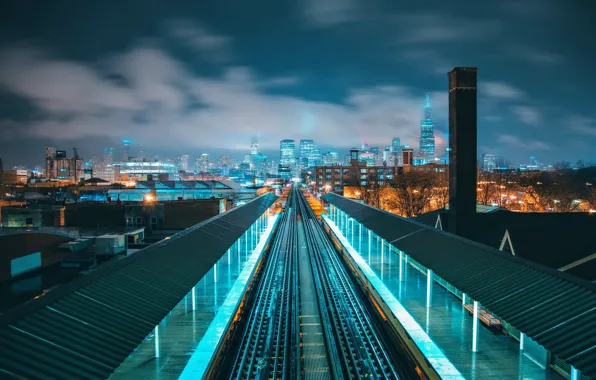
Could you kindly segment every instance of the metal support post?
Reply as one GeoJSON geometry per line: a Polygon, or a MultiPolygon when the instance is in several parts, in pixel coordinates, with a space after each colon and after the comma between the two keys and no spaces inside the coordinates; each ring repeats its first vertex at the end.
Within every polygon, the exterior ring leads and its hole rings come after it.
{"type": "Polygon", "coordinates": [[[158,358],[160,357],[160,350],[159,331],[159,325],[157,325],[154,330],[155,349],[155,357],[158,358]]]}
{"type": "Polygon", "coordinates": [[[519,347],[520,351],[524,351],[525,339],[525,335],[524,333],[520,333],[520,343],[519,347]]]}
{"type": "Polygon", "coordinates": [[[479,307],[478,303],[479,302],[474,300],[473,305],[473,330],[472,351],[477,353],[478,349],[477,345],[478,337],[478,307],[479,307]]]}
{"type": "Polygon", "coordinates": [[[403,281],[403,253],[401,250],[399,253],[399,280],[400,282],[403,281]]]}
{"type": "Polygon", "coordinates": [[[572,365],[571,367],[570,376],[570,380],[580,380],[580,371],[574,367],[572,365]]]}
{"type": "Polygon", "coordinates": [[[433,277],[433,273],[431,269],[427,269],[427,293],[426,308],[430,308],[432,304],[432,293],[433,277]]]}
{"type": "Polygon", "coordinates": [[[195,295],[196,295],[195,287],[193,287],[192,290],[191,294],[192,300],[192,310],[195,310],[196,308],[196,299],[195,295]]]}
{"type": "Polygon", "coordinates": [[[465,306],[466,304],[466,293],[463,293],[462,296],[462,306],[465,306]]]}

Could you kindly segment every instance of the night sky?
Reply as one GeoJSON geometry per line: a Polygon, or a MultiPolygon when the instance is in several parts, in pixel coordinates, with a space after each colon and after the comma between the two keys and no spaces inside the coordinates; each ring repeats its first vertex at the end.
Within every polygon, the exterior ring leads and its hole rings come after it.
{"type": "Polygon", "coordinates": [[[280,138],[313,138],[321,147],[341,150],[364,143],[387,146],[395,135],[417,149],[425,93],[431,93],[434,107],[438,155],[444,153],[447,125],[447,72],[454,66],[479,66],[479,151],[504,156],[514,164],[527,163],[531,154],[544,162],[585,160],[596,161],[596,109],[595,88],[596,28],[593,19],[596,7],[591,1],[448,1],[400,2],[392,0],[210,1],[158,1],[4,0],[0,14],[0,154],[6,166],[42,164],[46,145],[69,150],[75,145],[86,159],[108,145],[115,148],[117,158],[122,137],[133,140],[132,154],[142,147],[147,156],[171,157],[176,154],[229,153],[241,157],[256,134],[263,150],[277,160],[280,138]]]}

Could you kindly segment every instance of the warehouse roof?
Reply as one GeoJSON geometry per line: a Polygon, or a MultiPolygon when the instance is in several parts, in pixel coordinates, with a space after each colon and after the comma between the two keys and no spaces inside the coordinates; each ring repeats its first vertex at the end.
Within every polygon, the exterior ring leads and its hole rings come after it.
{"type": "Polygon", "coordinates": [[[189,292],[227,250],[276,199],[273,194],[267,193],[244,205],[205,221],[122,259],[112,261],[62,287],[58,288],[31,302],[20,306],[0,316],[0,373],[8,377],[27,378],[107,378],[154,328],[189,292]]]}
{"type": "Polygon", "coordinates": [[[495,249],[427,226],[421,223],[376,209],[334,194],[327,194],[325,200],[342,210],[371,230],[457,288],[479,302],[490,312],[506,321],[585,374],[592,377],[596,375],[596,334],[592,333],[596,320],[596,285],[495,249]]]}
{"type": "MultiPolygon", "coordinates": [[[[594,264],[587,260],[581,260],[596,254],[596,237],[593,232],[596,228],[596,215],[576,212],[568,213],[528,213],[514,212],[498,208],[493,211],[486,213],[477,213],[475,217],[474,228],[469,239],[496,248],[501,248],[504,238],[508,239],[503,246],[503,249],[519,257],[556,269],[564,268],[570,264],[578,263],[571,268],[565,270],[586,280],[591,281],[596,280],[596,272],[589,270],[594,264]]],[[[445,231],[448,230],[449,216],[444,210],[437,210],[426,213],[414,218],[415,220],[432,227],[436,227],[445,231]],[[436,225],[439,217],[441,223],[436,225]]]]}

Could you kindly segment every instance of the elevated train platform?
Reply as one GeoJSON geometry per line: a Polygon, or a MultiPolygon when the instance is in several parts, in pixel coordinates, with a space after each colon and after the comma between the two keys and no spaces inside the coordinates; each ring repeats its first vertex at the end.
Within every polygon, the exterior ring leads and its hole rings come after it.
{"type": "Polygon", "coordinates": [[[0,315],[0,378],[17,379],[56,378],[122,379],[135,378],[152,379],[253,378],[253,374],[294,378],[333,378],[335,374],[382,378],[472,379],[592,379],[596,372],[596,338],[592,332],[596,319],[596,286],[507,255],[481,245],[329,193],[325,198],[327,205],[318,221],[309,199],[287,192],[284,212],[277,208],[278,198],[269,193],[129,256],[108,264],[33,301],[0,315]],[[276,337],[262,331],[247,335],[247,324],[255,310],[261,287],[269,302],[254,318],[260,328],[276,332],[276,337]],[[233,353],[239,336],[250,337],[242,350],[253,357],[233,353]],[[242,369],[249,360],[251,370],[221,369],[234,358],[242,369]],[[292,291],[292,297],[276,288],[278,282],[292,291]],[[284,351],[279,349],[280,342],[291,342],[284,351]],[[414,366],[419,375],[409,375],[414,366]]]}
{"type": "Polygon", "coordinates": [[[276,199],[273,194],[267,193],[244,205],[210,219],[129,256],[108,263],[66,285],[53,290],[43,296],[0,315],[0,378],[5,379],[102,379],[109,378],[177,379],[192,359],[192,353],[201,350],[206,353],[214,351],[235,311],[276,226],[277,216],[272,207],[276,199]]]}
{"type": "Polygon", "coordinates": [[[347,261],[351,263],[367,287],[376,293],[378,299],[399,323],[410,340],[426,357],[442,378],[461,377],[468,379],[498,378],[551,379],[591,379],[596,375],[596,335],[592,333],[596,320],[596,288],[593,284],[470,241],[333,194],[325,196],[330,212],[324,218],[326,228],[347,261]]]}

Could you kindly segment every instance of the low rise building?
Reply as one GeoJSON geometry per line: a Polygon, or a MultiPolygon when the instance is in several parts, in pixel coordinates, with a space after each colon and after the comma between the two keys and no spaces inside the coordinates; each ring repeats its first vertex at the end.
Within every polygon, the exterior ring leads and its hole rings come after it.
{"type": "Polygon", "coordinates": [[[192,226],[228,210],[233,207],[233,201],[223,198],[170,201],[162,201],[148,200],[141,202],[88,202],[67,204],[65,214],[65,226],[92,229],[119,229],[144,228],[150,234],[160,230],[166,230],[175,232],[192,226]]]}
{"type": "Polygon", "coordinates": [[[1,221],[3,227],[30,227],[34,228],[39,227],[58,227],[64,225],[64,215],[65,207],[61,205],[45,205],[36,205],[24,206],[26,205],[3,207],[2,210],[1,221]]]}
{"type": "Polygon", "coordinates": [[[315,187],[319,192],[340,191],[346,186],[384,186],[389,184],[398,174],[399,168],[388,166],[367,166],[365,162],[353,162],[348,166],[320,166],[315,168],[315,187]]]}
{"type": "Polygon", "coordinates": [[[14,170],[4,170],[2,173],[2,179],[0,179],[0,183],[7,185],[19,185],[26,184],[28,179],[29,174],[27,170],[18,169],[14,170]]]}

